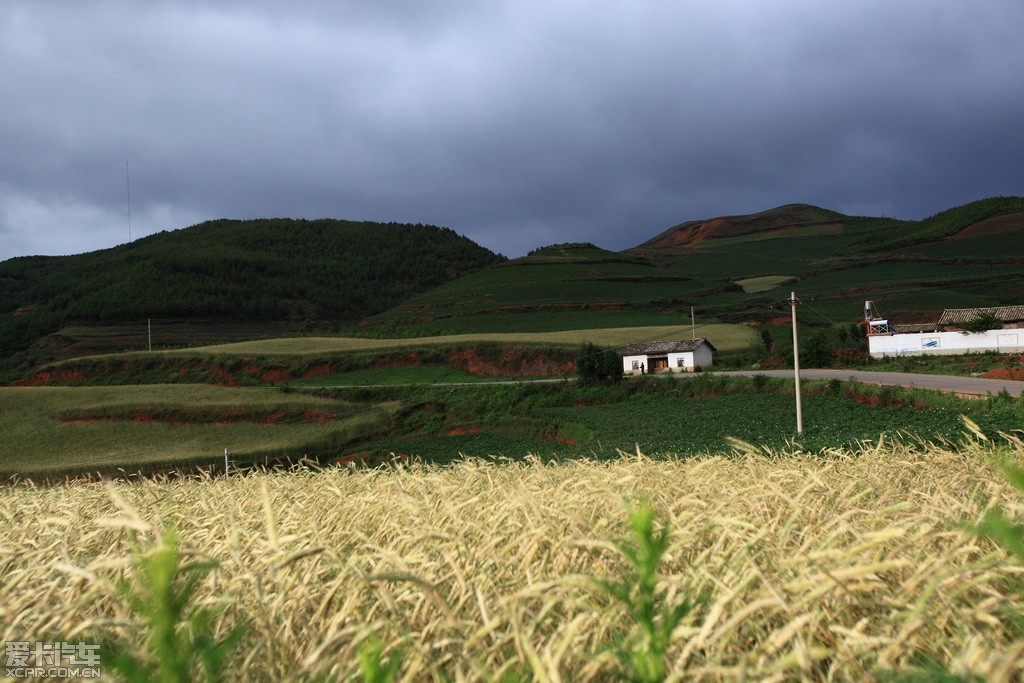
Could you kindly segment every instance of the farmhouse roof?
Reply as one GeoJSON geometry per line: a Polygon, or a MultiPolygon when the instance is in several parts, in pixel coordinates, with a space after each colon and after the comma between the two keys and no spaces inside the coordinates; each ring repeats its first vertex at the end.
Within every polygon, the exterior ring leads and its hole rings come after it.
{"type": "Polygon", "coordinates": [[[916,323],[896,324],[892,325],[892,331],[897,334],[906,333],[916,333],[935,332],[939,330],[940,323],[935,322],[929,323],[916,323]]]}
{"type": "Polygon", "coordinates": [[[711,343],[704,338],[670,341],[639,342],[620,348],[621,355],[625,356],[638,355],[650,355],[683,352],[692,352],[705,343],[713,351],[717,350],[711,343]]]}
{"type": "Polygon", "coordinates": [[[1005,306],[1003,307],[956,309],[945,309],[939,321],[940,325],[955,325],[972,321],[981,315],[992,314],[1004,322],[1014,322],[1024,320],[1024,306],[1005,306]]]}

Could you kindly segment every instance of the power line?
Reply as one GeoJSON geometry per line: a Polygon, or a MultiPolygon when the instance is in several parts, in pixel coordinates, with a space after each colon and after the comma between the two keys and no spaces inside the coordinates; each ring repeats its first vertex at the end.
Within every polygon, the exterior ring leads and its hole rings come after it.
{"type": "Polygon", "coordinates": [[[859,344],[861,342],[866,338],[853,334],[848,327],[843,327],[843,324],[835,321],[811,306],[808,303],[801,300],[800,303],[807,307],[810,310],[826,320],[834,326],[839,327],[844,330],[847,337],[851,340],[859,344]]]}
{"type": "MultiPolygon", "coordinates": [[[[669,337],[677,336],[684,333],[688,330],[694,330],[720,324],[727,324],[729,321],[745,317],[753,313],[759,312],[766,309],[766,307],[763,306],[724,316],[715,322],[702,323],[699,325],[693,325],[672,330],[663,334],[645,339],[633,340],[617,346],[609,347],[609,350],[619,350],[634,344],[653,342],[669,337]]],[[[603,350],[588,354],[584,354],[576,358],[586,358],[592,356],[599,355],[605,351],[603,350]]],[[[768,308],[774,308],[770,305],[768,308]]]]}

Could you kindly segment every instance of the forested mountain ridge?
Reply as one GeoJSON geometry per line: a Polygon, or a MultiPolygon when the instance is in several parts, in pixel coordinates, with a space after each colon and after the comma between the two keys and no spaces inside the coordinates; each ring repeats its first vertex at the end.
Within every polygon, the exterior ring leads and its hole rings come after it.
{"type": "Polygon", "coordinates": [[[114,323],[146,317],[254,321],[308,320],[325,321],[353,321],[384,310],[419,293],[486,266],[502,262],[505,258],[446,228],[417,224],[380,223],[328,220],[259,219],[210,221],[180,230],[158,233],[114,248],[72,256],[16,258],[0,263],[0,355],[6,359],[73,321],[114,323]]]}

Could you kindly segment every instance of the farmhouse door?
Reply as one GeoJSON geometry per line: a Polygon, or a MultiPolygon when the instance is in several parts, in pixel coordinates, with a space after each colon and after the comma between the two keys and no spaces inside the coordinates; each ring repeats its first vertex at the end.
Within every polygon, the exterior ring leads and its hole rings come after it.
{"type": "Polygon", "coordinates": [[[668,369],[668,357],[657,357],[655,358],[650,358],[650,371],[653,373],[664,371],[668,369]]]}

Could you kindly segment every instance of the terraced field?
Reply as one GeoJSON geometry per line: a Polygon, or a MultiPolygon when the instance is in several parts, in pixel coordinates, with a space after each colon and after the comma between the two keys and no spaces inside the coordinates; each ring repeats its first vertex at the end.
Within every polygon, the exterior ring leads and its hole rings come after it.
{"type": "Polygon", "coordinates": [[[44,387],[0,388],[0,475],[44,476],[66,473],[187,467],[191,465],[222,463],[225,448],[235,463],[304,457],[328,448],[337,449],[354,437],[385,425],[396,404],[371,405],[296,394],[285,394],[270,388],[228,388],[199,385],[147,385],[106,387],[44,387]]]}
{"type": "MultiPolygon", "coordinates": [[[[175,356],[221,356],[225,355],[260,356],[324,355],[336,353],[367,351],[381,352],[431,346],[469,345],[483,343],[514,346],[521,345],[577,346],[587,341],[606,346],[622,346],[636,341],[673,337],[689,338],[691,329],[686,322],[678,325],[564,330],[553,332],[531,332],[452,335],[426,337],[385,339],[342,337],[302,337],[262,340],[175,350],[161,351],[160,355],[175,356]]],[[[696,331],[697,335],[708,338],[719,350],[726,351],[745,349],[757,341],[756,335],[749,326],[734,324],[702,324],[696,331]]]]}

